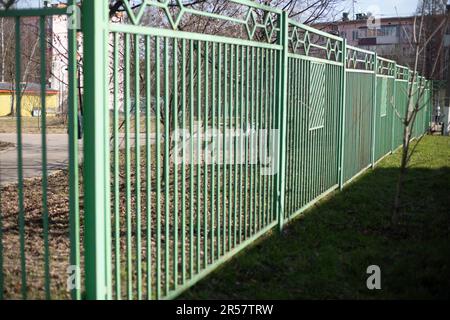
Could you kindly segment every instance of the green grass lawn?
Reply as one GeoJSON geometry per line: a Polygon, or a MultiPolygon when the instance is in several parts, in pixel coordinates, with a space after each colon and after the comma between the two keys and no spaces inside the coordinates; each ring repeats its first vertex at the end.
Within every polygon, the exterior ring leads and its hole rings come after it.
{"type": "Polygon", "coordinates": [[[450,242],[449,237],[450,221],[450,137],[426,136],[420,143],[412,160],[404,192],[402,214],[398,225],[390,225],[391,211],[400,157],[399,152],[381,162],[374,171],[369,171],[350,185],[342,192],[334,193],[286,227],[282,234],[276,232],[266,237],[203,280],[180,297],[184,299],[441,299],[450,297],[450,242]],[[378,265],[381,269],[381,290],[369,291],[366,286],[368,265],[378,265]]]}

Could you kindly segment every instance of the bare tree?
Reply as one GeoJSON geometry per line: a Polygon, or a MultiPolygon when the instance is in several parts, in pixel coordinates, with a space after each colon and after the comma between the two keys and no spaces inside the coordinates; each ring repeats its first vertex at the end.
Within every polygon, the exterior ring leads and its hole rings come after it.
{"type": "MultiPolygon", "coordinates": [[[[403,126],[403,137],[401,161],[400,169],[396,187],[396,191],[394,200],[392,220],[395,224],[398,220],[402,204],[402,194],[405,182],[405,178],[411,158],[415,151],[420,141],[411,149],[411,142],[413,130],[418,114],[430,101],[423,101],[427,89],[424,85],[423,78],[419,78],[419,68],[426,71],[426,65],[429,60],[427,55],[428,51],[427,48],[436,36],[443,31],[448,23],[448,17],[440,22],[435,28],[432,33],[427,36],[425,30],[426,10],[426,6],[420,6],[420,13],[415,19],[411,44],[415,49],[415,59],[412,76],[408,87],[406,112],[402,120],[403,126]],[[416,90],[414,83],[418,83],[416,90]]],[[[432,77],[438,72],[439,61],[443,51],[443,42],[442,37],[440,43],[436,46],[435,59],[433,64],[428,74],[432,77]]]]}
{"type": "Polygon", "coordinates": [[[7,9],[12,8],[14,4],[17,4],[15,3],[19,1],[17,0],[0,0],[0,8],[3,9],[7,9]]]}

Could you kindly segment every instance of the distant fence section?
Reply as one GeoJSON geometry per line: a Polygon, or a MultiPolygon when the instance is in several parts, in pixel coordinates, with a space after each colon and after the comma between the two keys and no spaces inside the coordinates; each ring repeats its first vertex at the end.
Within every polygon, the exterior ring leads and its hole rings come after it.
{"type": "MultiPolygon", "coordinates": [[[[47,164],[45,103],[47,18],[53,15],[78,14],[76,9],[41,9],[0,11],[0,17],[14,19],[16,28],[16,84],[21,82],[21,24],[23,19],[34,16],[40,20],[42,119],[42,175],[31,182],[23,178],[23,154],[21,116],[17,117],[18,185],[2,190],[0,198],[0,298],[140,299],[166,299],[175,297],[272,229],[280,229],[326,195],[343,187],[401,145],[410,88],[421,108],[414,125],[413,138],[419,138],[430,126],[431,93],[428,81],[410,70],[372,52],[349,46],[343,39],[288,19],[286,12],[246,0],[228,1],[233,8],[220,13],[204,11],[195,6],[183,6],[181,1],[143,1],[141,6],[133,7],[130,1],[123,1],[124,19],[112,22],[108,17],[108,1],[86,0],[81,9],[83,17],[80,29],[68,29],[69,147],[70,162],[66,174],[48,177],[47,164]],[[188,17],[209,23],[202,31],[178,28],[188,17]],[[79,171],[78,129],[83,123],[83,166],[79,171]],[[57,204],[62,215],[54,215],[54,196],[66,200],[57,204]],[[83,108],[79,107],[78,81],[83,83],[83,108]],[[5,198],[13,188],[19,194],[13,198],[5,198]],[[77,69],[78,57],[82,56],[83,68],[77,69]],[[84,51],[76,50],[81,36],[84,51]],[[40,198],[32,197],[33,190],[40,190],[40,198]],[[179,128],[184,133],[180,139],[176,133],[179,128]]],[[[21,94],[15,96],[19,106],[21,94]]]]}

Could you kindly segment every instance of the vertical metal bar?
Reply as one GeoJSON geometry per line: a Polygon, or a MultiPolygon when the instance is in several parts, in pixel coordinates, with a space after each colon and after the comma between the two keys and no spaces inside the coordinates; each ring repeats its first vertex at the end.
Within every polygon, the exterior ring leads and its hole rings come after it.
{"type": "MultiPolygon", "coordinates": [[[[68,101],[68,114],[69,122],[68,126],[69,134],[69,212],[70,262],[71,266],[75,267],[75,286],[71,291],[71,296],[73,300],[81,300],[81,292],[80,287],[81,283],[80,266],[80,228],[79,205],[79,171],[78,148],[78,140],[79,136],[78,127],[78,112],[77,69],[77,30],[74,28],[68,30],[68,80],[69,84],[68,101]]],[[[77,14],[77,10],[73,10],[72,19],[78,19],[77,14]]],[[[75,0],[71,0],[71,5],[75,5],[75,0]]]]}
{"type": "Polygon", "coordinates": [[[297,202],[298,196],[298,183],[299,145],[299,119],[298,115],[299,105],[299,92],[300,88],[299,77],[300,72],[299,67],[300,63],[299,59],[295,60],[293,70],[289,73],[294,83],[294,93],[292,97],[294,100],[292,106],[294,117],[294,126],[295,130],[294,135],[294,156],[293,163],[294,167],[293,172],[293,188],[292,201],[293,205],[291,211],[287,213],[289,216],[296,212],[299,207],[297,202]]]}
{"type": "MultiPolygon", "coordinates": [[[[271,217],[272,222],[277,219],[276,212],[274,209],[274,201],[275,197],[273,196],[276,191],[275,178],[276,171],[272,171],[270,178],[270,192],[268,196],[270,200],[270,205],[269,210],[272,212],[271,217]]],[[[271,54],[270,57],[271,61],[270,65],[271,79],[271,93],[275,92],[276,88],[276,83],[277,79],[276,75],[277,73],[276,58],[277,53],[275,50],[271,50],[271,54]]],[[[276,95],[271,94],[270,119],[270,129],[273,130],[276,128],[275,121],[275,110],[277,102],[276,95]]],[[[278,158],[278,150],[276,149],[277,141],[277,136],[273,135],[271,138],[271,151],[274,156],[278,158]]],[[[276,160],[272,164],[272,170],[277,170],[277,168],[273,168],[273,166],[278,166],[276,160]]]]}
{"type": "Polygon", "coordinates": [[[85,135],[84,144],[84,181],[85,199],[84,203],[85,213],[85,245],[86,295],[87,299],[111,299],[111,287],[110,276],[111,259],[109,249],[111,235],[109,231],[110,218],[109,205],[109,196],[110,174],[108,165],[109,161],[109,114],[107,110],[107,95],[106,72],[108,29],[107,31],[108,12],[107,3],[102,1],[87,1],[82,4],[84,39],[84,69],[86,73],[84,77],[84,102],[91,108],[86,108],[83,122],[85,135]]]}
{"type": "Polygon", "coordinates": [[[137,281],[137,299],[142,301],[142,248],[141,243],[142,239],[141,228],[141,163],[140,122],[140,68],[140,36],[135,34],[134,53],[134,62],[135,66],[134,75],[135,90],[134,91],[135,95],[134,99],[135,117],[135,200],[136,226],[136,265],[137,275],[136,273],[137,281]]]}
{"type": "Polygon", "coordinates": [[[15,17],[15,30],[16,34],[15,51],[16,86],[15,90],[16,98],[16,108],[17,144],[18,178],[18,195],[19,217],[20,246],[21,284],[21,291],[22,297],[25,301],[27,298],[27,276],[26,265],[24,223],[25,225],[24,208],[24,199],[23,188],[24,190],[23,174],[22,125],[22,111],[21,98],[22,94],[21,83],[21,54],[22,50],[21,43],[21,22],[19,17],[15,17]]]}
{"type": "Polygon", "coordinates": [[[345,137],[346,133],[345,127],[346,101],[346,89],[347,73],[346,69],[347,63],[347,40],[343,38],[342,47],[342,57],[343,62],[341,70],[340,89],[340,126],[339,152],[338,175],[338,181],[340,189],[342,190],[344,185],[344,169],[345,161],[344,163],[345,151],[345,137]]]}
{"type": "Polygon", "coordinates": [[[314,159],[314,144],[313,133],[310,129],[309,120],[309,109],[311,98],[311,86],[310,81],[312,72],[311,71],[311,62],[306,63],[305,71],[306,69],[305,81],[308,81],[308,86],[306,90],[306,94],[308,95],[308,101],[306,106],[307,108],[305,114],[307,118],[306,129],[306,133],[308,144],[307,169],[306,195],[307,195],[306,201],[309,203],[313,197],[312,189],[314,180],[313,172],[313,168],[315,164],[314,159]]]}
{"type": "MultiPolygon", "coordinates": [[[[287,141],[291,143],[290,153],[292,154],[291,167],[292,172],[287,174],[292,180],[289,197],[290,197],[290,205],[286,204],[286,208],[285,217],[288,218],[296,211],[296,206],[295,201],[296,195],[295,191],[296,187],[296,178],[297,174],[296,167],[297,149],[296,151],[297,130],[298,130],[296,121],[297,109],[298,98],[297,97],[297,90],[299,90],[297,68],[299,63],[298,59],[294,59],[290,65],[292,69],[288,71],[288,75],[292,84],[292,93],[287,95],[292,99],[289,103],[289,109],[292,109],[292,118],[288,124],[288,128],[292,131],[292,138],[287,141]]],[[[288,163],[285,165],[288,166],[288,163]]]]}
{"type": "Polygon", "coordinates": [[[156,71],[155,78],[155,84],[156,116],[156,137],[155,141],[156,145],[156,204],[155,202],[156,210],[156,280],[156,299],[161,298],[161,174],[160,170],[161,164],[161,101],[160,97],[161,93],[161,67],[160,48],[161,44],[160,37],[155,37],[155,67],[156,71]]]}
{"type": "Polygon", "coordinates": [[[279,107],[276,114],[277,122],[277,127],[280,131],[279,137],[280,155],[279,153],[280,164],[279,171],[276,176],[277,187],[277,191],[275,195],[276,203],[276,213],[278,217],[278,223],[280,232],[283,228],[284,223],[285,181],[285,172],[286,128],[287,116],[286,118],[287,86],[287,75],[288,47],[289,43],[288,28],[289,30],[287,12],[283,11],[280,21],[281,36],[279,41],[283,48],[283,50],[278,52],[278,57],[277,61],[278,67],[278,71],[277,75],[278,79],[277,94],[279,102],[279,107]]]}
{"type": "Polygon", "coordinates": [[[42,204],[43,226],[44,250],[44,262],[45,284],[45,296],[47,300],[51,300],[50,289],[50,266],[49,233],[49,216],[47,201],[48,178],[47,165],[47,148],[46,129],[47,125],[46,120],[47,119],[46,115],[47,111],[46,106],[46,49],[47,45],[46,40],[46,20],[45,16],[41,16],[39,20],[40,25],[39,29],[40,33],[40,78],[41,86],[40,90],[41,104],[41,127],[42,169],[42,204]]]}
{"type": "Polygon", "coordinates": [[[391,154],[393,153],[395,149],[395,144],[394,146],[395,140],[395,114],[397,99],[397,75],[398,69],[396,64],[394,68],[393,90],[393,96],[391,108],[391,118],[392,116],[391,123],[391,154]]]}
{"type": "Polygon", "coordinates": [[[229,169],[228,192],[228,246],[230,251],[233,246],[232,231],[232,227],[234,223],[232,220],[232,203],[233,197],[232,188],[233,174],[232,167],[233,169],[232,162],[234,161],[233,148],[232,146],[233,142],[232,124],[233,118],[233,111],[234,105],[233,100],[234,70],[233,66],[234,58],[234,47],[233,43],[230,47],[230,67],[228,99],[228,121],[229,131],[228,135],[229,143],[229,154],[231,157],[229,160],[229,169]]]}
{"type": "MultiPolygon", "coordinates": [[[[313,195],[312,199],[314,199],[319,195],[320,181],[320,172],[321,166],[320,168],[321,158],[320,150],[321,136],[319,130],[315,130],[313,131],[314,139],[314,146],[315,144],[314,155],[315,159],[314,164],[315,162],[313,174],[314,178],[313,191],[313,195]]],[[[318,76],[322,71],[317,65],[315,69],[315,74],[311,76],[313,77],[318,77],[318,76]]]]}
{"type": "Polygon", "coordinates": [[[248,230],[249,232],[248,223],[248,205],[249,201],[248,186],[248,168],[249,164],[248,157],[248,151],[249,143],[248,139],[249,119],[249,105],[250,101],[249,96],[249,86],[250,80],[249,65],[250,67],[249,56],[250,49],[247,45],[246,49],[245,64],[245,98],[245,112],[244,125],[243,130],[245,131],[244,136],[244,149],[245,147],[244,156],[245,161],[244,184],[244,231],[244,239],[246,240],[248,237],[248,230]]]}
{"type": "Polygon", "coordinates": [[[303,65],[302,61],[298,61],[297,66],[297,72],[296,77],[298,82],[297,101],[298,99],[296,108],[298,123],[298,135],[297,148],[298,146],[297,155],[297,166],[296,173],[297,177],[296,186],[296,199],[297,209],[302,208],[301,197],[301,192],[302,192],[301,188],[302,174],[301,176],[302,163],[303,145],[302,147],[303,133],[303,124],[304,122],[302,118],[302,98],[303,100],[302,91],[302,86],[304,86],[301,75],[302,71],[302,65],[303,65]]]}
{"type": "MultiPolygon", "coordinates": [[[[264,124],[263,128],[266,130],[266,136],[264,142],[264,156],[267,157],[268,151],[268,144],[270,132],[268,122],[269,98],[270,94],[269,90],[270,82],[269,59],[270,50],[265,50],[265,75],[264,79],[265,85],[265,95],[264,118],[264,124]]],[[[263,195],[265,218],[265,226],[270,224],[269,216],[268,195],[268,186],[269,182],[268,179],[269,175],[267,172],[267,167],[265,167],[266,173],[264,177],[264,191],[263,195]]]]}
{"type": "MultiPolygon", "coordinates": [[[[178,285],[178,234],[179,230],[178,221],[179,212],[178,195],[178,191],[179,185],[178,180],[178,137],[175,137],[174,142],[174,212],[173,239],[173,274],[174,290],[176,290],[178,285]]],[[[172,66],[173,70],[172,89],[173,97],[173,108],[172,112],[173,116],[173,129],[176,130],[178,129],[178,71],[178,39],[174,38],[173,41],[173,62],[172,66]]]]}
{"type": "Polygon", "coordinates": [[[303,177],[302,173],[303,167],[304,145],[305,125],[305,120],[303,116],[303,111],[305,108],[303,104],[305,100],[304,91],[305,83],[304,78],[302,74],[305,65],[304,61],[298,61],[298,73],[296,76],[298,79],[298,102],[297,109],[299,125],[299,139],[298,146],[299,144],[298,159],[298,169],[297,194],[298,208],[301,208],[303,205],[302,200],[303,190],[302,185],[303,177]]]}
{"type": "Polygon", "coordinates": [[[308,182],[307,171],[309,163],[308,160],[309,154],[308,150],[309,146],[307,145],[309,135],[306,111],[307,113],[307,105],[309,96],[307,92],[309,87],[309,83],[307,80],[308,72],[307,74],[308,61],[302,61],[302,72],[301,76],[302,90],[302,97],[304,97],[301,111],[302,121],[302,135],[303,133],[302,142],[302,152],[301,156],[302,164],[301,173],[302,177],[301,186],[301,206],[305,205],[307,202],[307,184],[308,182]]]}
{"type": "MultiPolygon", "coordinates": [[[[334,124],[335,114],[335,108],[329,109],[325,108],[324,121],[325,119],[325,127],[327,128],[326,137],[326,143],[329,147],[329,151],[324,153],[325,157],[325,162],[327,174],[326,177],[324,189],[323,191],[327,190],[334,185],[332,178],[333,170],[338,167],[334,166],[333,158],[335,154],[336,155],[338,151],[335,147],[336,145],[333,136],[335,132],[334,124]],[[329,122],[326,121],[330,118],[329,122]]],[[[336,99],[335,92],[336,94],[336,85],[331,86],[328,80],[326,84],[328,92],[327,99],[325,106],[330,105],[335,105],[339,103],[339,99],[336,99]]],[[[331,74],[331,83],[340,83],[336,76],[339,69],[335,66],[329,66],[328,74],[331,74]]]]}
{"type": "Polygon", "coordinates": [[[301,99],[300,104],[299,114],[301,121],[301,129],[300,127],[301,135],[301,148],[300,159],[301,163],[300,170],[300,175],[301,177],[299,186],[300,194],[300,207],[306,204],[305,197],[306,192],[305,188],[305,184],[306,176],[305,171],[307,164],[306,165],[307,145],[307,118],[306,114],[308,97],[306,92],[308,87],[308,82],[306,79],[306,72],[305,72],[307,65],[307,61],[300,61],[300,68],[301,72],[299,76],[299,80],[301,85],[300,92],[301,99]]]}
{"type": "MultiPolygon", "coordinates": [[[[208,160],[207,150],[205,150],[204,164],[203,191],[203,215],[204,213],[203,222],[204,226],[203,253],[204,254],[203,259],[204,268],[206,268],[208,264],[208,199],[208,181],[209,169],[210,165],[207,160],[208,160]]],[[[209,85],[209,42],[205,42],[204,57],[205,62],[204,83],[204,119],[203,123],[204,127],[203,131],[205,142],[207,138],[208,123],[209,113],[208,105],[209,85]]]]}
{"type": "Polygon", "coordinates": [[[164,40],[164,203],[165,207],[164,211],[165,237],[164,235],[165,249],[165,294],[168,295],[170,288],[170,246],[170,203],[169,199],[170,189],[170,106],[169,101],[170,97],[169,84],[169,38],[165,37],[164,40]]]}
{"type": "Polygon", "coordinates": [[[152,200],[152,177],[151,154],[151,100],[152,95],[151,84],[151,40],[150,36],[146,36],[145,41],[145,73],[146,95],[146,206],[147,210],[146,214],[147,224],[147,232],[146,236],[147,240],[146,253],[146,262],[147,268],[146,272],[147,282],[147,298],[148,300],[152,299],[152,200]]]}
{"type": "MultiPolygon", "coordinates": [[[[186,162],[187,160],[185,156],[186,151],[184,147],[185,143],[185,137],[183,133],[183,147],[182,151],[183,155],[182,162],[182,225],[181,244],[182,242],[181,253],[182,258],[181,261],[182,265],[182,269],[181,282],[184,284],[186,281],[186,215],[186,162]]],[[[182,54],[181,79],[181,102],[182,122],[183,130],[187,129],[186,106],[186,41],[184,38],[182,41],[182,49],[181,56],[182,54]]]]}
{"type": "Polygon", "coordinates": [[[267,198],[268,204],[268,208],[270,223],[273,221],[273,217],[275,213],[272,209],[273,200],[273,171],[273,167],[276,162],[274,156],[276,156],[274,150],[274,145],[273,147],[275,136],[274,138],[273,131],[274,127],[273,123],[274,105],[275,100],[272,93],[274,92],[274,50],[270,50],[269,55],[269,68],[268,72],[269,76],[269,88],[270,96],[269,94],[268,119],[268,129],[270,129],[270,134],[268,143],[271,156],[272,156],[271,169],[270,175],[268,178],[269,181],[267,198]]]}
{"type": "Polygon", "coordinates": [[[233,213],[233,247],[236,247],[237,243],[237,190],[238,186],[237,185],[237,144],[236,137],[237,123],[238,113],[237,115],[238,107],[238,70],[239,50],[239,46],[236,45],[234,48],[234,77],[232,91],[234,95],[233,115],[234,121],[233,133],[233,137],[232,141],[233,145],[234,164],[233,168],[234,174],[234,180],[233,187],[234,191],[233,200],[234,198],[233,205],[234,208],[233,213]]]}
{"type": "Polygon", "coordinates": [[[228,51],[229,45],[224,43],[224,85],[223,92],[224,96],[223,119],[222,118],[223,126],[223,143],[222,147],[223,159],[223,183],[222,187],[223,191],[223,201],[222,206],[223,212],[223,243],[223,254],[227,253],[226,252],[227,241],[226,240],[226,230],[227,222],[226,215],[227,203],[226,194],[227,196],[226,182],[228,181],[227,174],[227,155],[226,151],[227,133],[227,125],[226,127],[227,119],[228,97],[227,87],[228,83],[228,51]]]}
{"type": "Polygon", "coordinates": [[[218,45],[218,61],[217,84],[218,95],[217,100],[217,116],[218,120],[217,127],[217,132],[218,136],[217,140],[218,146],[217,145],[218,151],[217,156],[218,168],[217,191],[217,220],[218,218],[217,227],[217,256],[220,257],[222,253],[222,232],[224,224],[224,220],[221,220],[221,199],[222,201],[221,193],[223,190],[221,182],[221,176],[223,173],[223,167],[224,167],[222,159],[219,159],[221,153],[224,154],[223,145],[219,140],[221,128],[220,127],[223,121],[221,107],[222,109],[222,50],[223,46],[220,42],[218,45]]]}
{"type": "Polygon", "coordinates": [[[197,140],[197,150],[196,154],[197,168],[197,233],[196,235],[197,243],[196,247],[197,251],[197,273],[199,273],[201,268],[201,203],[201,142],[201,92],[202,88],[201,83],[202,83],[201,60],[201,48],[202,46],[200,41],[196,41],[197,47],[197,130],[196,134],[197,140]]]}
{"type": "Polygon", "coordinates": [[[118,75],[119,65],[119,34],[114,32],[114,107],[113,130],[114,156],[113,154],[114,160],[114,224],[115,254],[115,284],[116,296],[119,301],[121,298],[121,264],[120,241],[120,181],[119,176],[120,172],[119,155],[119,104],[118,93],[119,79],[118,75]]]}
{"type": "Polygon", "coordinates": [[[211,176],[211,196],[210,200],[211,212],[211,226],[210,245],[211,263],[214,263],[215,259],[215,252],[216,254],[215,246],[217,242],[215,239],[216,230],[215,229],[215,210],[214,210],[216,203],[215,204],[216,186],[216,178],[215,180],[217,162],[216,161],[216,109],[216,71],[215,73],[216,65],[216,45],[215,43],[212,44],[211,79],[212,77],[211,89],[211,110],[211,117],[212,121],[211,125],[212,129],[212,148],[211,165],[212,169],[211,176]]]}
{"type": "Polygon", "coordinates": [[[299,61],[298,66],[299,73],[297,74],[299,86],[298,91],[298,109],[297,109],[299,120],[299,144],[298,159],[299,163],[298,168],[298,177],[299,175],[297,188],[298,196],[298,206],[300,209],[303,205],[302,201],[303,199],[303,190],[302,186],[304,178],[302,172],[304,163],[303,162],[304,146],[303,148],[304,134],[304,127],[303,110],[305,97],[303,93],[304,88],[305,84],[303,80],[304,61],[299,61]]]}
{"type": "Polygon", "coordinates": [[[253,223],[254,219],[254,215],[253,204],[254,200],[253,193],[253,189],[254,177],[253,170],[254,166],[253,161],[254,148],[253,133],[253,129],[254,117],[253,113],[254,109],[255,93],[254,87],[255,65],[255,49],[253,46],[251,49],[251,55],[250,62],[251,60],[250,79],[250,99],[248,131],[249,133],[249,164],[250,164],[249,190],[248,194],[249,200],[249,235],[251,236],[253,235],[254,227],[253,223]]]}
{"type": "Polygon", "coordinates": [[[264,69],[263,68],[263,59],[264,49],[261,48],[259,51],[259,57],[258,61],[259,65],[259,70],[258,74],[259,78],[258,84],[257,86],[259,90],[258,97],[259,97],[258,102],[258,123],[256,135],[257,142],[256,155],[257,170],[258,202],[259,230],[262,230],[263,226],[262,203],[262,195],[261,162],[259,156],[260,149],[261,147],[259,137],[262,121],[263,97],[263,80],[264,82],[263,73],[264,69]]]}
{"type": "MultiPolygon", "coordinates": [[[[322,182],[322,174],[326,174],[323,170],[323,160],[324,158],[322,153],[324,148],[320,145],[324,143],[324,130],[316,130],[317,144],[317,158],[316,179],[317,183],[316,184],[316,191],[313,198],[315,198],[321,194],[322,182]]],[[[320,79],[325,81],[326,77],[326,65],[323,65],[323,67],[319,68],[320,79]]],[[[322,80],[320,84],[324,87],[324,92],[326,93],[325,83],[322,80]]],[[[326,100],[326,97],[323,97],[325,104],[326,100]]],[[[325,120],[324,123],[325,125],[325,120]]]]}
{"type": "Polygon", "coordinates": [[[255,85],[253,90],[255,95],[255,102],[254,107],[252,111],[252,121],[253,127],[252,144],[253,144],[251,156],[252,157],[253,175],[254,173],[253,182],[253,192],[250,194],[253,199],[253,205],[252,209],[253,213],[253,224],[254,232],[257,233],[259,226],[258,201],[258,162],[256,157],[258,148],[258,143],[256,139],[258,132],[258,120],[259,98],[259,75],[260,73],[259,58],[261,50],[260,48],[256,48],[255,67],[255,85]]]}
{"type": "Polygon", "coordinates": [[[339,83],[339,85],[333,87],[332,92],[331,98],[333,101],[337,101],[337,108],[334,108],[331,118],[333,123],[329,125],[331,130],[329,138],[333,146],[333,155],[330,159],[329,165],[328,186],[330,187],[338,184],[338,178],[334,175],[335,171],[338,175],[338,165],[336,165],[338,157],[339,151],[339,144],[336,138],[338,131],[337,119],[339,119],[335,116],[339,113],[340,100],[339,96],[340,84],[340,75],[341,67],[337,66],[333,68],[334,72],[333,78],[335,82],[339,83]]]}
{"type": "Polygon", "coordinates": [[[378,56],[376,52],[375,51],[374,58],[375,66],[372,85],[372,98],[373,100],[371,117],[372,115],[372,128],[371,135],[372,133],[371,146],[371,160],[372,168],[376,167],[375,166],[376,156],[375,151],[376,153],[376,145],[377,139],[376,135],[377,133],[376,126],[378,122],[377,120],[378,116],[377,109],[377,98],[376,100],[377,92],[377,80],[378,60],[378,56]]]}
{"type": "Polygon", "coordinates": [[[131,111],[130,92],[130,74],[131,70],[130,63],[130,34],[125,34],[125,64],[124,68],[125,76],[124,84],[125,86],[124,93],[125,115],[125,184],[126,218],[126,230],[127,228],[126,237],[127,273],[127,296],[128,300],[132,300],[132,254],[131,250],[132,244],[132,237],[131,206],[131,163],[130,148],[131,150],[130,141],[130,115],[131,111]]]}
{"type": "Polygon", "coordinates": [[[293,105],[295,97],[293,97],[292,92],[294,86],[293,82],[293,78],[291,74],[293,69],[293,65],[294,63],[293,59],[289,59],[288,64],[288,85],[287,89],[288,103],[289,105],[286,111],[287,113],[287,143],[288,147],[286,151],[287,152],[286,159],[287,157],[286,166],[287,175],[286,180],[286,212],[291,212],[293,203],[292,202],[292,162],[294,151],[293,153],[292,146],[293,132],[294,126],[292,122],[293,114],[293,105]]]}
{"type": "Polygon", "coordinates": [[[239,139],[239,155],[238,157],[240,166],[239,173],[239,219],[239,243],[242,243],[243,237],[243,202],[243,194],[245,195],[245,191],[243,192],[243,142],[244,144],[243,137],[244,119],[243,115],[244,97],[244,51],[244,46],[241,46],[240,55],[240,71],[239,75],[240,83],[240,99],[239,106],[240,114],[239,139]]]}
{"type": "Polygon", "coordinates": [[[189,196],[190,202],[190,220],[189,224],[190,234],[189,238],[190,240],[189,248],[190,252],[190,277],[192,280],[194,273],[194,204],[194,155],[194,116],[194,41],[190,39],[190,46],[189,51],[190,55],[189,59],[190,69],[190,106],[189,110],[190,120],[189,119],[190,136],[190,198],[189,196]]]}

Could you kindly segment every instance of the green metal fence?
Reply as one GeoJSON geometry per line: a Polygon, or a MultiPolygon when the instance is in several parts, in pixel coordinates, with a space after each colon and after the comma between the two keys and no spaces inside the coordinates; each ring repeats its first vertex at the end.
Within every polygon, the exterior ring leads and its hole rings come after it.
{"type": "Polygon", "coordinates": [[[376,76],[375,72],[376,64],[376,54],[353,47],[348,46],[347,51],[346,80],[345,95],[344,121],[343,128],[343,145],[344,152],[343,169],[343,179],[342,183],[346,184],[372,164],[372,159],[374,136],[375,132],[374,128],[375,124],[374,113],[376,109],[376,76]]]}
{"type": "MultiPolygon", "coordinates": [[[[70,289],[73,299],[172,299],[273,228],[280,228],[324,196],[346,184],[401,145],[403,133],[402,119],[406,110],[410,85],[424,106],[418,116],[414,130],[415,139],[424,134],[429,125],[431,108],[429,83],[423,78],[413,79],[411,71],[371,52],[348,46],[345,40],[288,19],[286,12],[244,0],[230,0],[242,13],[240,18],[183,6],[180,1],[144,1],[141,7],[133,9],[128,1],[123,2],[129,20],[114,22],[109,20],[107,1],[84,0],[82,8],[82,30],[68,29],[69,99],[69,147],[70,161],[67,171],[67,230],[61,234],[68,239],[69,247],[66,251],[53,250],[55,239],[50,230],[56,217],[49,218],[49,188],[47,166],[45,99],[42,99],[42,178],[33,184],[23,177],[21,116],[17,116],[18,184],[17,207],[0,207],[0,297],[65,298],[67,272],[54,276],[53,260],[67,260],[64,266],[72,266],[78,286],[70,289]],[[213,32],[206,27],[202,32],[179,30],[180,21],[187,16],[213,21],[223,27],[213,32]],[[79,175],[77,82],[83,80],[83,167],[79,175]],[[30,188],[41,188],[42,218],[38,223],[30,223],[28,213],[34,204],[25,196],[30,188]],[[7,252],[7,233],[12,224],[16,224],[21,254],[16,260],[7,252]],[[257,138],[235,139],[236,132],[257,132],[269,129],[277,133],[258,144],[257,138]],[[31,232],[42,241],[43,256],[33,256],[26,250],[31,232]],[[157,10],[164,16],[157,27],[144,24],[145,10],[157,10]],[[275,150],[274,174],[265,174],[267,164],[256,155],[275,150]],[[42,268],[43,285],[29,285],[29,263],[34,265],[32,271],[42,268]],[[84,75],[77,79],[77,53],[82,56],[84,75]],[[83,52],[77,52],[77,30],[83,38],[83,52]],[[177,128],[183,128],[189,139],[177,139],[177,128]],[[428,87],[422,97],[418,93],[419,85],[428,87]],[[21,285],[19,294],[12,288],[21,285]],[[10,269],[14,260],[19,267],[10,269]]],[[[40,16],[42,98],[45,94],[46,73],[45,22],[47,16],[68,14],[67,9],[48,9],[0,11],[0,16],[16,20],[16,81],[20,93],[21,65],[21,20],[29,16],[40,16]]],[[[5,201],[3,188],[0,201],[5,201]]]]}
{"type": "MultiPolygon", "coordinates": [[[[56,182],[54,177],[50,176],[48,169],[47,99],[47,95],[50,63],[49,48],[52,39],[50,34],[51,18],[55,16],[65,17],[69,14],[67,8],[44,8],[46,9],[14,10],[0,11],[0,17],[10,21],[14,24],[15,35],[13,47],[2,50],[4,55],[7,49],[15,53],[15,62],[10,67],[14,70],[11,89],[13,104],[16,111],[15,120],[17,166],[8,170],[17,170],[17,184],[1,186],[0,215],[0,299],[25,299],[80,298],[80,290],[66,291],[66,277],[54,281],[55,273],[66,274],[69,266],[80,268],[79,172],[78,167],[78,110],[76,72],[77,60],[76,29],[69,29],[65,40],[66,56],[68,63],[68,98],[67,102],[68,158],[67,169],[60,175],[65,178],[56,182]],[[40,141],[40,166],[41,177],[34,179],[25,178],[25,172],[39,159],[33,159],[33,164],[23,162],[29,147],[24,142],[25,129],[24,124],[25,119],[22,115],[24,93],[28,88],[26,75],[31,64],[38,66],[37,74],[40,84],[40,89],[34,93],[39,99],[41,114],[39,118],[40,138],[34,137],[40,141]],[[55,243],[54,233],[62,231],[67,241],[63,243],[55,243]],[[23,50],[34,47],[32,56],[27,56],[23,50]],[[63,293],[56,293],[55,286],[64,287],[63,293]],[[55,228],[55,224],[62,224],[61,228],[55,228]]],[[[74,11],[72,17],[77,18],[77,12],[74,11]]],[[[73,5],[76,1],[68,1],[73,5]]]]}

